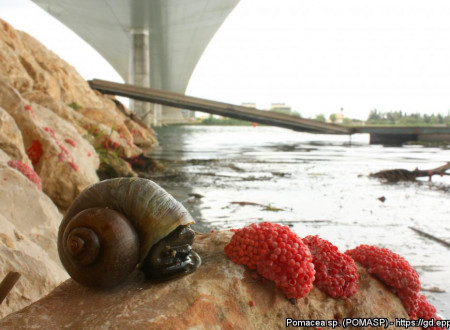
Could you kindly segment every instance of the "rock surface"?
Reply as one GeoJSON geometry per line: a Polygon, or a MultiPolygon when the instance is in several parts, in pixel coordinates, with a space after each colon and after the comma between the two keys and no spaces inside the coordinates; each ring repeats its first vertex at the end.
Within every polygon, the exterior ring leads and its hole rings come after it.
{"type": "MultiPolygon", "coordinates": [[[[118,135],[118,132],[104,124],[96,122],[76,111],[71,107],[67,105],[62,101],[53,98],[48,95],[38,91],[34,91],[28,93],[22,94],[23,97],[32,102],[40,105],[52,111],[57,115],[72,124],[80,134],[84,137],[93,145],[103,149],[106,144],[114,144],[116,145],[115,149],[118,155],[122,157],[129,158],[142,153],[141,149],[118,135]]],[[[146,141],[153,141],[150,145],[152,146],[158,143],[152,135],[149,129],[146,134],[150,135],[146,141]]]]}
{"type": "Polygon", "coordinates": [[[106,291],[97,291],[83,287],[70,279],[61,285],[46,297],[19,312],[10,315],[0,321],[0,328],[33,328],[109,328],[180,329],[189,328],[204,329],[285,329],[286,317],[301,320],[319,319],[324,320],[341,319],[345,317],[385,317],[392,321],[396,318],[404,318],[408,317],[399,299],[394,295],[380,282],[367,273],[364,268],[359,267],[359,292],[349,299],[333,299],[315,288],[306,297],[299,299],[295,305],[288,301],[278,289],[270,282],[262,283],[254,279],[251,272],[243,266],[234,264],[224,255],[223,248],[233,235],[229,230],[205,235],[197,236],[194,248],[202,257],[203,262],[200,268],[193,274],[163,283],[149,283],[140,272],[134,272],[121,287],[106,291]]]}
{"type": "Polygon", "coordinates": [[[0,73],[19,93],[24,95],[28,93],[39,92],[62,102],[67,105],[74,104],[80,106],[79,111],[97,123],[101,123],[117,131],[119,136],[125,141],[125,145],[129,146],[126,157],[131,157],[141,153],[140,149],[133,145],[134,138],[138,135],[137,142],[146,147],[157,144],[155,137],[147,128],[137,127],[127,122],[128,117],[122,112],[114,100],[91,89],[89,85],[77,71],[69,64],[60,58],[56,54],[49,50],[28,34],[16,30],[6,22],[0,19],[0,73]],[[135,132],[131,132],[132,128],[135,132]]]}
{"type": "Polygon", "coordinates": [[[0,107],[0,149],[9,155],[12,159],[20,161],[28,165],[32,165],[25,151],[24,147],[23,138],[21,133],[16,123],[6,110],[0,107]]]}
{"type": "Polygon", "coordinates": [[[58,116],[53,112],[37,104],[29,103],[10,85],[0,78],[0,104],[14,119],[22,133],[26,150],[38,146],[40,156],[33,157],[33,164],[42,181],[43,189],[52,199],[56,204],[62,207],[68,207],[73,200],[83,189],[99,180],[96,173],[99,163],[98,158],[86,156],[90,154],[97,155],[91,144],[80,135],[72,125],[58,116]]]}
{"type": "Polygon", "coordinates": [[[0,310],[0,318],[20,309],[39,299],[68,277],[66,273],[60,264],[56,248],[56,239],[58,227],[62,217],[58,210],[47,195],[40,190],[20,172],[7,164],[9,157],[0,149],[0,279],[4,278],[9,271],[18,271],[22,276],[2,304],[0,310]]]}

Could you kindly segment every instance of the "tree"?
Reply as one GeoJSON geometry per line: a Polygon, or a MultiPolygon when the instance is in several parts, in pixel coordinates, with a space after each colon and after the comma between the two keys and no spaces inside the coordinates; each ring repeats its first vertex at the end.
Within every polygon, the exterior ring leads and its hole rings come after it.
{"type": "Polygon", "coordinates": [[[317,116],[316,114],[315,120],[322,122],[325,122],[326,120],[324,114],[318,114],[317,116]]]}

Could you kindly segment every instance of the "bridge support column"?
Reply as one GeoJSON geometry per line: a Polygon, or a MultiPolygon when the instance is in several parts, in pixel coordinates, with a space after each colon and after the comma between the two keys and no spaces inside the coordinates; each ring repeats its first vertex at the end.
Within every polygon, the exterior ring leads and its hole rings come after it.
{"type": "MultiPolygon", "coordinates": [[[[147,30],[133,30],[132,33],[131,57],[129,81],[132,84],[144,87],[150,87],[150,64],[149,41],[149,34],[147,30]]],[[[158,117],[158,111],[154,107],[154,105],[149,103],[135,100],[131,100],[130,107],[147,125],[159,125],[160,113],[158,117]]]]}

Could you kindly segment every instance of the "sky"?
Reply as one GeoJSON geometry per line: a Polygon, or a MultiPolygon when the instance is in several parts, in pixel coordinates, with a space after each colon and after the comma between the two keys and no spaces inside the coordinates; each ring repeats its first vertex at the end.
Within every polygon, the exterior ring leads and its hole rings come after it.
{"type": "MultiPolygon", "coordinates": [[[[450,0],[440,0],[241,0],[210,43],[200,60],[191,78],[186,94],[235,104],[246,102],[256,103],[258,108],[267,108],[272,103],[285,103],[305,117],[314,117],[319,114],[329,115],[343,110],[345,116],[351,118],[366,119],[371,110],[448,114],[450,107],[450,15],[450,0]]],[[[75,67],[85,79],[97,78],[122,82],[118,74],[91,47],[45,12],[28,0],[0,0],[0,17],[18,29],[26,31],[75,67]]]]}

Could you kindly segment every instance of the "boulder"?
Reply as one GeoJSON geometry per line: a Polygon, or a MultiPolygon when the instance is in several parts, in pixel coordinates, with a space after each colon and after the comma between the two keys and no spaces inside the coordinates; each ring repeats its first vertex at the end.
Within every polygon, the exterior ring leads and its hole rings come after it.
{"type": "Polygon", "coordinates": [[[150,127],[143,122],[139,117],[123,104],[119,101],[112,95],[104,95],[115,103],[117,109],[123,114],[125,119],[124,122],[129,130],[133,137],[134,144],[138,145],[139,147],[147,149],[152,148],[158,145],[158,142],[156,138],[156,132],[150,127]]]}
{"type": "Polygon", "coordinates": [[[154,147],[158,145],[158,141],[155,137],[155,132],[150,128],[146,128],[134,121],[127,117],[124,122],[127,127],[132,135],[133,139],[133,143],[142,148],[148,149],[154,147]]]}
{"type": "Polygon", "coordinates": [[[45,295],[68,277],[61,265],[57,254],[56,241],[58,227],[62,217],[57,208],[48,197],[40,190],[26,177],[22,173],[8,165],[9,156],[0,149],[0,279],[4,278],[9,271],[17,271],[22,275],[19,280],[0,307],[0,317],[21,309],[45,295]]]}
{"type": "Polygon", "coordinates": [[[37,91],[33,91],[22,94],[23,97],[32,102],[51,110],[60,117],[71,123],[77,130],[84,137],[96,148],[104,148],[104,146],[110,144],[115,146],[118,156],[126,158],[132,157],[141,154],[143,151],[125,139],[120,137],[118,132],[102,123],[98,123],[80,113],[60,100],[55,99],[44,93],[37,91]]]}
{"type": "Polygon", "coordinates": [[[22,135],[16,123],[12,117],[4,109],[0,107],[0,148],[13,159],[20,161],[30,166],[31,166],[31,162],[28,157],[25,151],[24,146],[22,135]]]}
{"type": "Polygon", "coordinates": [[[22,97],[26,98],[30,102],[38,104],[52,111],[57,115],[73,125],[81,135],[86,134],[86,130],[82,126],[90,122],[86,120],[86,118],[77,112],[72,108],[64,103],[64,102],[40,91],[31,91],[33,92],[22,93],[22,97]]]}
{"type": "MultiPolygon", "coordinates": [[[[32,182],[18,170],[8,165],[8,160],[7,155],[0,150],[0,214],[13,224],[15,228],[34,243],[44,250],[52,260],[59,263],[59,258],[56,251],[56,239],[58,229],[62,216],[49,197],[45,194],[32,182]]],[[[2,225],[1,229],[4,229],[2,225]]]]}
{"type": "Polygon", "coordinates": [[[110,290],[100,291],[83,287],[70,279],[61,285],[46,297],[19,312],[12,314],[0,321],[0,328],[20,327],[53,328],[111,328],[178,329],[188,328],[203,329],[284,329],[287,317],[299,320],[340,320],[345,317],[385,317],[392,321],[396,318],[408,318],[400,300],[363,268],[358,265],[359,281],[359,292],[348,299],[333,299],[314,287],[307,296],[292,303],[269,281],[263,283],[255,279],[251,272],[244,266],[235,264],[226,257],[223,250],[233,234],[230,230],[196,236],[194,248],[202,257],[203,263],[197,271],[190,275],[160,283],[147,281],[141,272],[136,271],[120,286],[110,290]]]}
{"type": "Polygon", "coordinates": [[[137,173],[132,170],[130,163],[123,159],[118,157],[115,153],[109,152],[102,156],[103,160],[100,165],[97,173],[101,181],[102,180],[120,177],[137,177],[137,173]]]}
{"type": "Polygon", "coordinates": [[[14,119],[23,135],[25,147],[36,171],[42,180],[43,191],[58,205],[63,208],[68,207],[76,196],[89,185],[99,180],[96,173],[99,163],[95,150],[88,141],[83,138],[70,123],[62,119],[53,112],[37,104],[30,103],[26,100],[8,83],[0,79],[0,104],[14,119]]]}

